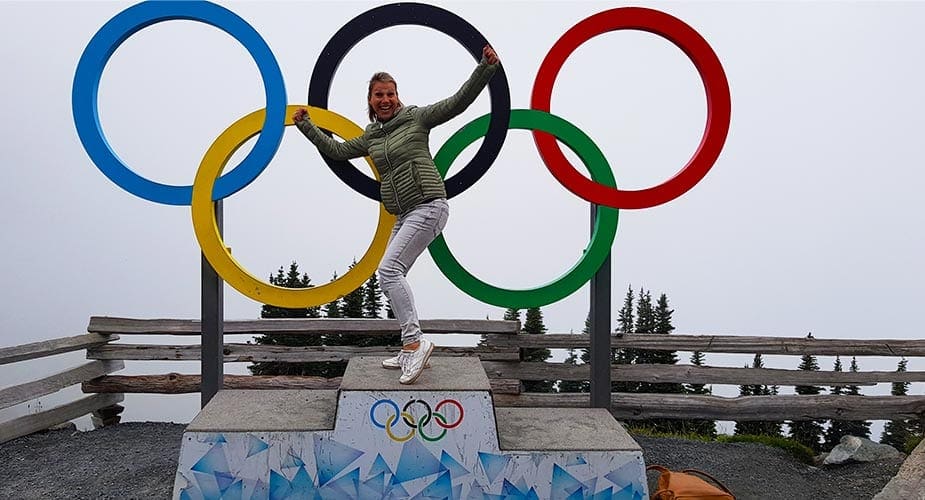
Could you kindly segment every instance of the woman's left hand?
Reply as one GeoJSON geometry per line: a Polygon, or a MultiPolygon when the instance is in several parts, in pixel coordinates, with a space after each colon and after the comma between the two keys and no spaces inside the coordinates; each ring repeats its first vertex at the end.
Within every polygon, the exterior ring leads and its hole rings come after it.
{"type": "Polygon", "coordinates": [[[493,65],[498,63],[499,59],[495,51],[490,45],[486,45],[483,49],[483,56],[489,64],[493,65]]]}

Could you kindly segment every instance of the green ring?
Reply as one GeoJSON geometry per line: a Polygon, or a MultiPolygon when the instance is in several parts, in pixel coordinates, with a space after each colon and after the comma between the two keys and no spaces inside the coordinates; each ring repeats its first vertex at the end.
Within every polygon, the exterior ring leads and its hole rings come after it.
{"type": "MultiPolygon", "coordinates": [[[[422,415],[418,422],[417,430],[422,439],[429,442],[433,442],[441,440],[447,434],[447,429],[443,428],[441,433],[438,436],[434,437],[427,436],[424,431],[424,427],[431,419],[429,415],[422,415]]],[[[434,418],[439,418],[445,426],[446,420],[444,416],[438,412],[434,412],[434,418]]]]}
{"type": "MultiPolygon", "coordinates": [[[[464,269],[450,251],[442,233],[430,244],[429,251],[438,268],[452,283],[469,296],[495,306],[522,309],[547,305],[569,296],[590,280],[608,256],[616,234],[619,211],[614,208],[597,206],[597,217],[590,241],[579,261],[561,277],[545,285],[530,289],[518,290],[505,289],[483,282],[464,269]]],[[[616,183],[609,164],[601,151],[586,134],[569,122],[557,116],[542,111],[529,109],[516,109],[511,112],[509,129],[538,130],[552,134],[577,154],[587,167],[594,181],[616,189],[616,183]]],[[[450,137],[434,158],[435,165],[444,178],[455,158],[468,146],[486,134],[491,115],[485,115],[472,121],[450,137]]]]}

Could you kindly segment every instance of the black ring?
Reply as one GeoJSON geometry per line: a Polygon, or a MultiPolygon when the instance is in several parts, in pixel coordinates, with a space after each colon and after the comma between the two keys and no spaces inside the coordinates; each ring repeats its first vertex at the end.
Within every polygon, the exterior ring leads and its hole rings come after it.
{"type": "MultiPolygon", "coordinates": [[[[407,413],[409,408],[412,404],[417,402],[422,404],[427,410],[426,421],[429,421],[432,417],[432,410],[428,403],[420,399],[412,399],[407,402],[404,406],[401,413],[407,413]]],[[[402,414],[402,419],[404,420],[405,424],[412,428],[418,429],[418,425],[414,422],[409,422],[407,418],[402,414]]]]}
{"type": "MultiPolygon", "coordinates": [[[[307,101],[311,106],[327,109],[331,83],[338,67],[347,53],[362,39],[382,29],[399,25],[417,25],[429,27],[448,35],[462,45],[477,61],[481,60],[483,47],[488,44],[487,39],[465,20],[453,13],[431,5],[415,3],[396,3],[375,8],[361,14],[344,25],[331,39],[323,49],[312,72],[307,101]]],[[[503,69],[500,65],[488,84],[491,101],[491,116],[488,131],[477,153],[461,171],[445,180],[447,194],[450,199],[466,190],[481,178],[498,156],[507,134],[511,111],[509,85],[503,69]]],[[[337,177],[360,194],[377,201],[381,201],[379,182],[363,173],[347,161],[336,161],[322,154],[325,161],[337,177]]]]}

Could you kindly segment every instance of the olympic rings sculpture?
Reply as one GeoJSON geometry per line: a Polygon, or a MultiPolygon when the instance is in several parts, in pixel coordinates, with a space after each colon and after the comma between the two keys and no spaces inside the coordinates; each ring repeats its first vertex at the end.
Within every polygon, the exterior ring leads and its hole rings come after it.
{"type": "Polygon", "coordinates": [[[460,425],[464,417],[464,410],[459,401],[452,399],[446,399],[441,401],[432,409],[428,403],[420,399],[409,400],[399,412],[398,404],[390,399],[379,399],[370,408],[369,417],[374,426],[384,430],[390,439],[397,442],[404,442],[413,438],[418,433],[423,440],[431,442],[438,441],[444,438],[448,429],[454,429],[460,425]],[[451,424],[440,411],[446,405],[455,406],[458,412],[458,418],[451,424]],[[389,414],[384,423],[380,422],[375,415],[376,411],[382,405],[386,405],[394,411],[389,414]],[[442,430],[435,436],[426,435],[425,427],[433,420],[442,430]],[[409,428],[408,432],[400,436],[395,434],[392,429],[400,419],[409,428]],[[410,410],[415,403],[423,406],[426,412],[416,419],[410,410]]]}
{"type": "MultiPolygon", "coordinates": [[[[222,279],[246,296],[266,304],[292,308],[322,305],[345,295],[362,285],[374,272],[383,255],[394,219],[380,204],[378,226],[367,252],[349,272],[328,284],[304,289],[278,287],[253,276],[231,255],[219,232],[213,204],[245,188],[267,167],[279,148],[285,127],[292,125],[290,115],[298,107],[306,107],[316,125],[347,140],[363,133],[360,126],[326,108],[334,75],[345,55],[362,39],[380,30],[397,25],[422,25],[452,37],[478,61],[487,39],[467,21],[442,8],[420,3],[396,3],[374,8],[355,17],[334,34],[318,58],[310,79],[307,105],[287,105],[285,88],[279,65],[263,38],[245,21],[229,10],[207,1],[148,1],[129,7],[108,21],[91,39],[78,62],[72,90],[72,110],[78,135],[90,158],[109,179],[132,194],[156,203],[191,206],[193,228],[204,255],[222,279]],[[215,140],[201,161],[192,185],[178,186],[161,184],[136,175],[110,148],[99,121],[97,100],[102,71],[115,50],[129,37],[152,24],[179,19],[203,22],[227,32],[246,48],[256,62],[265,86],[266,106],[236,121],[215,140]],[[252,151],[236,166],[223,175],[226,163],[241,145],[259,132],[259,137],[252,151]]],[[[574,194],[600,207],[592,236],[580,260],[566,273],[549,284],[525,290],[504,289],[481,281],[455,260],[442,234],[428,248],[439,269],[462,291],[479,300],[496,306],[523,308],[543,306],[563,299],[587,283],[605,260],[616,235],[619,209],[648,208],[669,202],[687,192],[707,174],[719,156],[728,133],[731,116],[731,99],[725,72],[713,49],[693,28],[669,14],[648,8],[626,7],[602,11],[583,20],[567,31],[552,47],[539,68],[533,88],[530,109],[511,109],[509,86],[502,66],[488,84],[492,112],[465,125],[440,148],[434,159],[443,177],[462,150],[480,137],[485,137],[475,156],[457,174],[445,180],[449,198],[473,186],[494,162],[510,128],[531,130],[543,162],[557,180],[574,194]],[[619,30],[640,30],[659,35],[676,45],[692,60],[704,84],[707,101],[707,121],[701,143],[687,164],[672,179],[643,190],[618,190],[610,164],[590,138],[567,120],[550,113],[552,88],[563,64],[575,49],[596,35],[619,30]],[[578,172],[561,151],[558,140],[571,149],[589,169],[590,179],[578,172]]],[[[348,162],[335,161],[322,155],[334,174],[363,196],[379,201],[378,173],[368,157],[373,177],[366,176],[348,162]]],[[[390,432],[392,423],[376,424],[390,432]]],[[[396,408],[393,420],[404,417],[396,408]]],[[[435,414],[438,425],[447,423],[435,414]]]]}

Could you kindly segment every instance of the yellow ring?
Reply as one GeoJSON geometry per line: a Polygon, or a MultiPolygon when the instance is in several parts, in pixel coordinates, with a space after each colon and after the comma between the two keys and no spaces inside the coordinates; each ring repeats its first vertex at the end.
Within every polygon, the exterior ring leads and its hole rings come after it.
{"type": "MultiPolygon", "coordinates": [[[[223,280],[244,295],[259,302],[280,307],[295,308],[318,306],[331,302],[359,288],[375,271],[384,253],[395,219],[380,203],[378,225],[371,244],[358,263],[341,277],[323,285],[307,288],[286,288],[267,283],[248,273],[240,263],[235,260],[226,246],[218,229],[212,197],[213,187],[226,164],[237,149],[249,139],[261,131],[266,109],[261,109],[241,118],[225,130],[212,144],[201,162],[192,187],[192,200],[191,204],[193,227],[204,256],[223,280]]],[[[346,140],[359,136],[364,132],[360,127],[346,118],[327,110],[308,106],[289,105],[286,112],[286,126],[293,125],[291,116],[299,107],[308,109],[312,121],[321,128],[328,130],[346,140]]],[[[377,180],[379,176],[371,160],[367,157],[368,162],[377,180]]]]}
{"type": "MultiPolygon", "coordinates": [[[[389,415],[386,422],[385,427],[386,432],[389,438],[397,442],[404,442],[412,438],[415,433],[415,429],[411,428],[408,434],[402,437],[398,437],[394,435],[391,431],[391,425],[396,419],[396,415],[389,415]]],[[[413,416],[405,412],[402,412],[401,415],[408,418],[413,420],[413,416]]]]}

